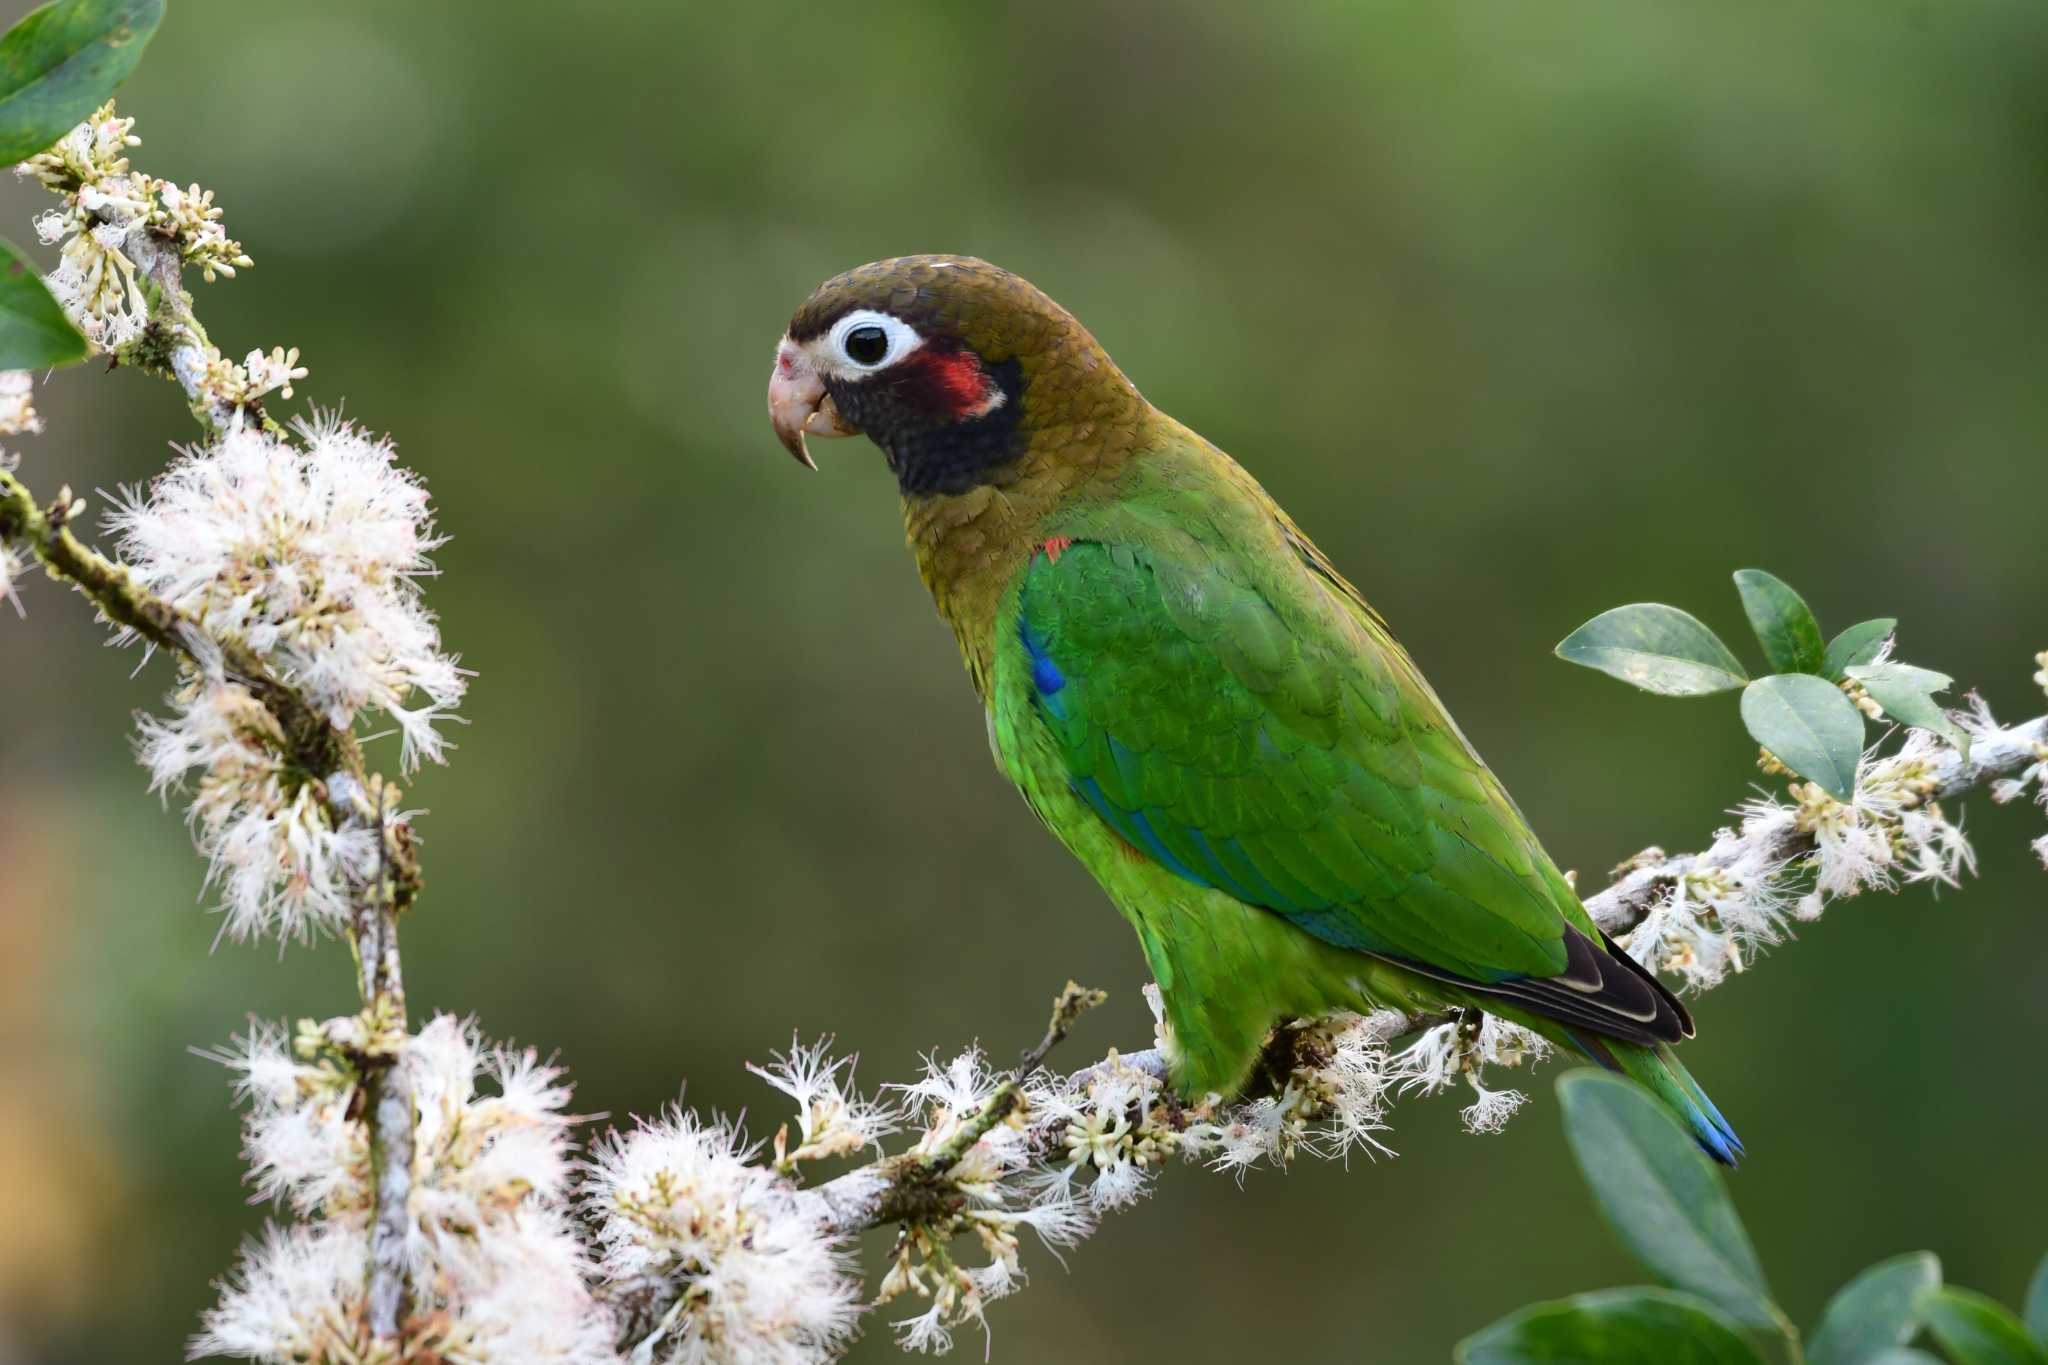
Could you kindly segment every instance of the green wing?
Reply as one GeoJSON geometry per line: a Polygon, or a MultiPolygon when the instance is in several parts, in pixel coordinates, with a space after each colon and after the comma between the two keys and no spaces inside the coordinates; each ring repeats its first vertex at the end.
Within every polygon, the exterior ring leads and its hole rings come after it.
{"type": "Polygon", "coordinates": [[[1326,586],[1311,548],[1268,586],[1227,551],[1083,540],[1034,558],[1020,583],[1015,630],[1028,664],[1032,704],[1051,735],[1072,787],[1125,841],[1182,877],[1278,914],[1321,939],[1520,1000],[1541,1012],[1618,1036],[1676,1036],[1663,993],[1635,968],[1619,971],[1595,941],[1597,931],[1518,813],[1375,618],[1326,586]],[[1289,601],[1288,588],[1318,600],[1289,601]]]}

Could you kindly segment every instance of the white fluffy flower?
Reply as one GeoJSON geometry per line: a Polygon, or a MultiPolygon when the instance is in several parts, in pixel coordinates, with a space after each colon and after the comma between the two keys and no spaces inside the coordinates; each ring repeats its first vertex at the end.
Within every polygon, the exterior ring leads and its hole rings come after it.
{"type": "Polygon", "coordinates": [[[1415,1041],[1392,1058],[1391,1075],[1402,1096],[1417,1091],[1432,1095],[1451,1085],[1459,1073],[1461,1059],[1457,1022],[1435,1025],[1424,1031],[1415,1041]]]}
{"type": "Polygon", "coordinates": [[[549,1205],[565,1196],[570,1170],[570,1116],[564,1112],[571,1094],[559,1068],[542,1064],[535,1050],[512,1051],[486,1045],[472,1022],[441,1013],[406,1044],[405,1058],[414,1086],[416,1113],[413,1207],[418,1233],[430,1240],[463,1242],[498,1215],[512,1215],[533,1197],[549,1205]]]}
{"type": "Polygon", "coordinates": [[[1277,1097],[1270,1095],[1217,1111],[1212,1119],[1189,1127],[1182,1145],[1187,1153],[1205,1155],[1212,1167],[1239,1174],[1264,1160],[1283,1167],[1300,1151],[1331,1158],[1347,1158],[1354,1149],[1375,1156],[1389,1151],[1379,1139],[1392,1090],[1430,1087],[1429,1075],[1446,1066],[1454,1071],[1461,1057],[1454,1026],[1430,1031],[1400,1055],[1389,1055],[1388,1043],[1408,1026],[1400,1011],[1384,1010],[1365,1015],[1343,1012],[1291,1025],[1297,1062],[1277,1097]]]}
{"type": "Polygon", "coordinates": [[[859,1307],[859,1286],[851,1279],[848,1252],[824,1233],[817,1212],[788,1181],[748,1160],[755,1153],[730,1123],[703,1123],[692,1114],[676,1110],[625,1135],[613,1134],[595,1149],[582,1197],[596,1224],[604,1275],[615,1281],[653,1276],[676,1283],[682,1292],[645,1347],[646,1359],[670,1365],[802,1365],[834,1359],[851,1335],[859,1307]]]}
{"type": "Polygon", "coordinates": [[[1633,958],[1653,970],[1680,975],[1689,988],[1704,990],[1719,984],[1729,972],[1742,970],[1761,947],[1779,942],[1787,916],[1792,914],[1784,858],[1776,851],[1795,824],[1796,811],[1768,798],[1738,808],[1739,826],[1719,830],[1710,849],[1653,905],[1640,923],[1620,940],[1633,958]]]}
{"type": "Polygon", "coordinates": [[[614,1365],[616,1324],[587,1288],[588,1264],[575,1229],[561,1208],[531,1201],[458,1242],[451,1238],[444,1255],[420,1262],[415,1288],[432,1306],[419,1342],[420,1358],[491,1365],[614,1365]]]}
{"type": "Polygon", "coordinates": [[[61,264],[46,279],[53,294],[94,347],[113,351],[140,338],[148,320],[148,308],[128,246],[135,232],[147,231],[156,242],[173,241],[183,263],[197,268],[208,282],[252,264],[240,244],[226,235],[211,193],[195,185],[184,188],[130,169],[126,151],[140,142],[132,133],[133,120],[116,117],[109,102],[46,151],[17,166],[17,173],[34,175],[64,200],[63,207],[39,215],[35,225],[45,245],[63,241],[61,264]]]}
{"type": "Polygon", "coordinates": [[[1461,1110],[1460,1117],[1468,1131],[1475,1134],[1495,1134],[1501,1131],[1509,1120],[1527,1100],[1527,1096],[1518,1090],[1493,1091],[1486,1088],[1474,1073],[1467,1077],[1476,1098],[1472,1104],[1461,1110]]]}
{"type": "Polygon", "coordinates": [[[0,435],[33,434],[43,432],[44,426],[33,405],[33,378],[27,371],[17,370],[0,371],[0,435]]]}
{"type": "Polygon", "coordinates": [[[1854,895],[1866,889],[1892,890],[1901,875],[1908,882],[1931,880],[1954,886],[1963,873],[1975,870],[1975,855],[1962,831],[1928,800],[1934,784],[1931,776],[1946,746],[1925,730],[1912,729],[1897,753],[1879,758],[1874,749],[1861,759],[1852,802],[1840,803],[1810,784],[1794,784],[1793,795],[1801,801],[1796,816],[1800,829],[1811,834],[1815,841],[1816,888],[1828,898],[1854,895]]]}
{"type": "Polygon", "coordinates": [[[1050,1204],[1072,1197],[1078,1176],[1092,1176],[1085,1189],[1091,1208],[1099,1212],[1128,1206],[1146,1191],[1152,1171],[1178,1147],[1178,1136],[1163,1120],[1163,1086],[1157,1077],[1134,1068],[1113,1052],[1105,1061],[1068,1077],[1039,1072],[1030,1078],[1025,1089],[1031,1128],[1062,1161],[1034,1180],[1038,1201],[1050,1204]]]}
{"type": "Polygon", "coordinates": [[[28,560],[11,544],[0,540],[0,600],[11,604],[18,615],[26,615],[16,591],[16,583],[28,568],[28,560]]]}
{"type": "Polygon", "coordinates": [[[1497,1133],[1528,1098],[1516,1090],[1494,1091],[1484,1084],[1485,1066],[1513,1067],[1543,1059],[1553,1050],[1548,1042],[1526,1028],[1483,1014],[1477,1032],[1468,1032],[1461,1022],[1442,1024],[1425,1031],[1415,1043],[1391,1059],[1391,1076],[1404,1094],[1414,1089],[1433,1094],[1450,1087],[1461,1074],[1475,1093],[1475,1101],[1460,1112],[1465,1126],[1472,1133],[1497,1133]]]}
{"type": "Polygon", "coordinates": [[[212,283],[218,274],[233,278],[238,267],[247,267],[253,264],[238,242],[228,238],[221,222],[222,210],[214,204],[213,193],[194,184],[182,189],[173,182],[156,181],[155,188],[159,206],[152,216],[154,226],[177,237],[184,262],[199,268],[205,281],[212,283]]]}
{"type": "Polygon", "coordinates": [[[126,172],[130,166],[125,151],[141,144],[132,131],[135,119],[118,117],[113,102],[109,100],[45,151],[32,156],[15,167],[17,175],[34,176],[53,189],[94,183],[105,177],[126,172]]]}
{"type": "Polygon", "coordinates": [[[301,940],[342,929],[349,919],[353,890],[373,874],[380,854],[375,830],[358,826],[335,829],[312,785],[283,762],[275,720],[243,685],[226,680],[218,661],[203,654],[169,700],[169,718],[141,717],[138,723],[138,756],[149,772],[152,792],[185,786],[192,792],[188,816],[199,851],[209,860],[208,882],[221,890],[225,933],[237,940],[270,933],[301,940]]]}
{"type": "Polygon", "coordinates": [[[243,1148],[257,1200],[282,1201],[303,1217],[325,1216],[362,1222],[369,1202],[370,1162],[367,1134],[361,1122],[348,1116],[357,1091],[354,1072],[330,1062],[308,1062],[295,1055],[282,1028],[253,1022],[250,1034],[216,1057],[236,1073],[236,1096],[250,1106],[244,1122],[243,1148]]]}
{"type": "Polygon", "coordinates": [[[887,1087],[900,1092],[907,1107],[923,1103],[927,1112],[926,1128],[917,1150],[930,1151],[942,1145],[993,1096],[1003,1079],[993,1072],[980,1048],[971,1048],[942,1063],[935,1053],[924,1058],[925,1074],[912,1083],[887,1087]]]}
{"type": "Polygon", "coordinates": [[[219,1356],[296,1365],[332,1365],[374,1358],[363,1311],[369,1240],[364,1229],[330,1225],[267,1226],[260,1240],[245,1245],[234,1270],[218,1284],[219,1301],[202,1315],[201,1330],[189,1344],[188,1358],[219,1356]]]}
{"type": "MultiPolygon", "coordinates": [[[[451,1361],[588,1365],[613,1360],[614,1323],[585,1287],[590,1267],[565,1211],[568,1152],[567,1086],[532,1053],[491,1048],[470,1025],[443,1014],[405,1042],[396,1062],[412,1082],[417,1110],[407,1252],[414,1310],[404,1329],[419,1353],[451,1361]]],[[[247,1250],[194,1344],[194,1354],[233,1354],[268,1361],[345,1365],[370,1358],[361,1317],[374,1193],[368,1131],[360,1109],[353,1051],[374,1042],[364,1018],[351,1017],[302,1027],[296,1046],[277,1028],[260,1024],[219,1058],[237,1072],[236,1093],[250,1105],[243,1140],[258,1198],[280,1199],[307,1222],[267,1234],[247,1250]]]]}
{"type": "Polygon", "coordinates": [[[131,176],[125,150],[140,143],[132,134],[133,119],[118,118],[110,101],[48,149],[15,167],[18,174],[33,175],[65,198],[64,208],[40,214],[35,223],[39,238],[45,245],[63,241],[60,264],[45,280],[53,295],[91,343],[101,349],[113,350],[140,337],[149,313],[134,264],[123,249],[131,226],[153,210],[152,185],[147,176],[131,176]]]}
{"type": "Polygon", "coordinates": [[[880,1139],[896,1130],[900,1115],[892,1107],[861,1097],[854,1088],[853,1074],[857,1058],[832,1059],[828,1054],[829,1038],[807,1048],[793,1038],[788,1054],[775,1054],[767,1068],[748,1063],[747,1069],[796,1102],[799,1144],[785,1156],[790,1162],[846,1155],[868,1148],[880,1151],[880,1139]]]}
{"type": "Polygon", "coordinates": [[[115,351],[140,337],[148,321],[148,308],[135,265],[124,250],[130,226],[125,218],[103,223],[80,209],[59,217],[54,225],[47,216],[38,222],[39,233],[48,233],[55,225],[66,235],[57,268],[44,278],[52,295],[91,344],[100,351],[115,351]]]}
{"type": "Polygon", "coordinates": [[[1283,1165],[1308,1134],[1307,1120],[1301,1115],[1297,1092],[1291,1089],[1278,1098],[1266,1097],[1241,1106],[1200,1134],[1210,1155],[1209,1163],[1213,1168],[1240,1174],[1264,1160],[1283,1165]]]}
{"type": "Polygon", "coordinates": [[[427,556],[437,545],[425,488],[396,462],[392,445],[330,415],[297,426],[302,447],[263,431],[229,431],[214,446],[186,452],[152,485],[146,498],[133,492],[107,519],[140,583],[193,617],[213,636],[239,639],[306,694],[336,726],[349,727],[364,710],[382,711],[397,723],[403,739],[402,768],[441,758],[445,742],[436,728],[464,693],[465,679],[453,658],[442,653],[437,625],[422,599],[417,580],[433,571],[427,556]],[[426,700],[408,710],[415,692],[426,700]]]}

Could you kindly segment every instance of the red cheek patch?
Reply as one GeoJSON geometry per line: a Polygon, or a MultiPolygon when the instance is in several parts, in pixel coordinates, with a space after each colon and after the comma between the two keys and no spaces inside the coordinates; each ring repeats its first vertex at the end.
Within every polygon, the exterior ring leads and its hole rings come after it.
{"type": "Polygon", "coordinates": [[[902,362],[902,392],[929,413],[955,420],[965,420],[984,416],[1002,404],[1006,395],[971,350],[925,347],[902,362]]]}
{"type": "Polygon", "coordinates": [[[940,405],[951,411],[964,412],[981,406],[986,400],[989,381],[978,360],[970,351],[933,354],[927,364],[932,380],[932,387],[940,405]]]}

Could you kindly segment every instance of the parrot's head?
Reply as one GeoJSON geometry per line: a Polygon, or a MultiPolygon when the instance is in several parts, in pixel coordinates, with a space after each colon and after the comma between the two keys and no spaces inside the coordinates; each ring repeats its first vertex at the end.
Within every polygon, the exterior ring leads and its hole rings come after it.
{"type": "Polygon", "coordinates": [[[797,310],[778,345],[767,398],[772,423],[789,454],[814,469],[805,437],[866,434],[883,450],[905,494],[958,493],[996,478],[1025,452],[1036,434],[1057,426],[1096,425],[1144,408],[1143,400],[1078,321],[1029,282],[983,261],[965,256],[925,255],[878,260],[825,281],[797,310]]]}

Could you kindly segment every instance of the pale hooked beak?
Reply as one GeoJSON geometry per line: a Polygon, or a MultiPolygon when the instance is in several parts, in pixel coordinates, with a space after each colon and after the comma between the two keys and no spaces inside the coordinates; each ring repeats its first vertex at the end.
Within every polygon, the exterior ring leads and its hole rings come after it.
{"type": "Polygon", "coordinates": [[[768,390],[768,407],[772,425],[784,448],[804,466],[817,469],[806,448],[806,436],[835,437],[861,434],[841,416],[804,350],[786,336],[779,344],[768,390]]]}

